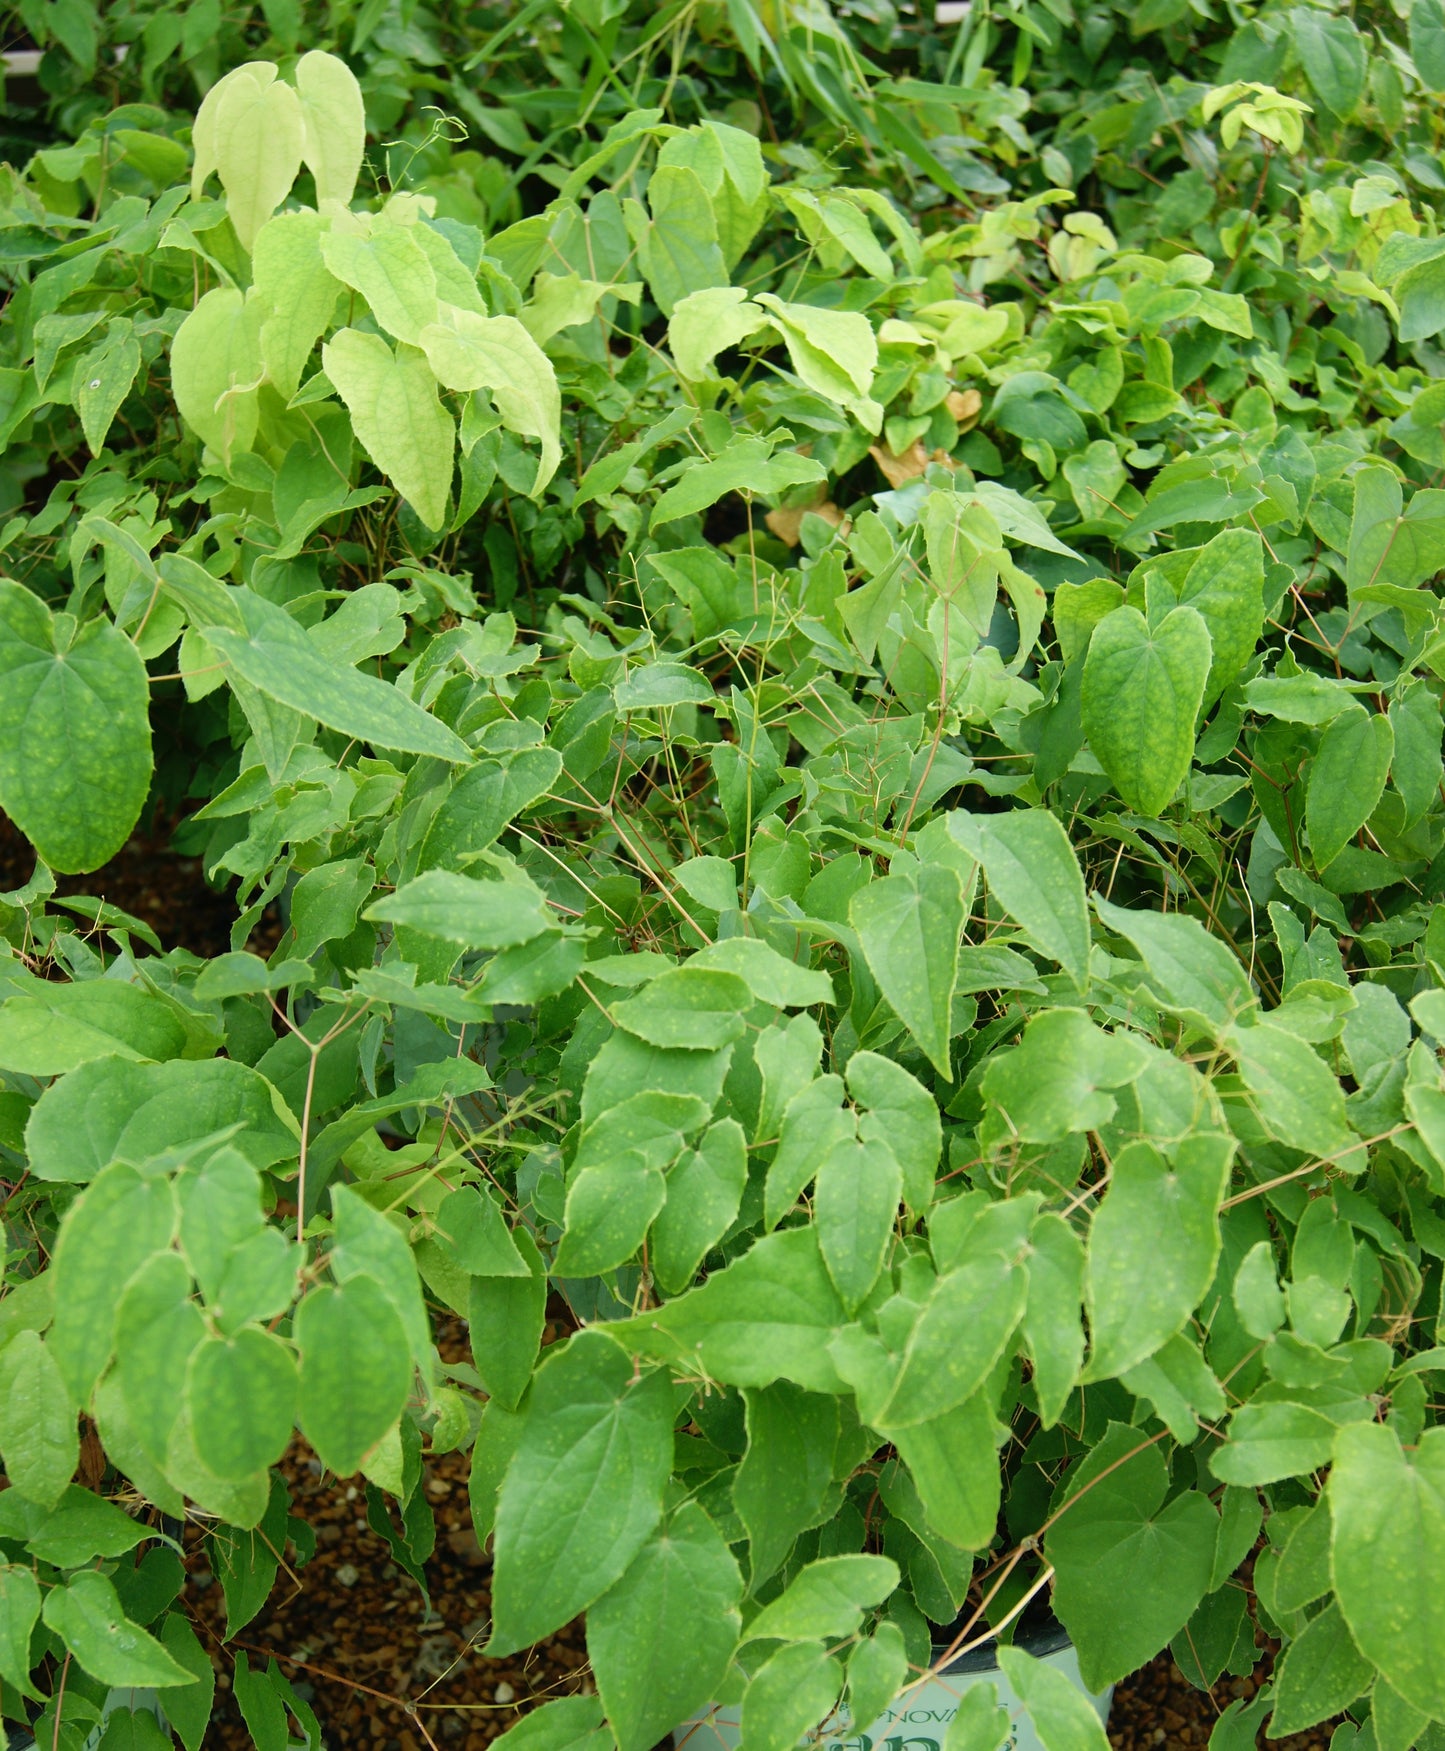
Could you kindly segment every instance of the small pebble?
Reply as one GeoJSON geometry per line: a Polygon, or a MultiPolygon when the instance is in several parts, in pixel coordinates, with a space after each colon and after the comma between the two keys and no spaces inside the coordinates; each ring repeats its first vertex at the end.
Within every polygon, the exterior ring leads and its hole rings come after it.
{"type": "Polygon", "coordinates": [[[360,1578],[360,1570],[351,1563],[344,1563],[336,1569],[334,1578],[339,1585],[350,1588],[356,1585],[360,1578]]]}
{"type": "Polygon", "coordinates": [[[509,1703],[515,1699],[516,1692],[513,1686],[504,1680],[495,1685],[494,1698],[497,1703],[509,1703]]]}

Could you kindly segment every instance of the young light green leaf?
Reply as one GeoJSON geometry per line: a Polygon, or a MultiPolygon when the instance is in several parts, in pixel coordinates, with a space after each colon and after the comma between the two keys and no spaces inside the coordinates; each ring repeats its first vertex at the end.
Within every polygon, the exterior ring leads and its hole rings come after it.
{"type": "Polygon", "coordinates": [[[1080,992],[1087,988],[1090,941],[1088,914],[1082,874],[1072,846],[1059,820],[1047,810],[1031,808],[985,817],[952,810],[946,818],[949,832],[982,866],[992,894],[1021,928],[1031,945],[1063,966],[1080,992]]]}
{"type": "Polygon", "coordinates": [[[772,454],[768,443],[760,438],[734,438],[713,460],[692,462],[679,480],[660,495],[653,509],[650,527],[655,530],[670,521],[700,513],[731,492],[779,493],[792,486],[824,480],[827,472],[817,461],[790,450],[772,454]]]}
{"type": "Polygon", "coordinates": [[[1195,726],[1213,659],[1207,622],[1195,608],[1180,606],[1152,628],[1138,609],[1123,607],[1115,610],[1096,625],[1085,662],[1082,695],[1083,725],[1091,747],[1127,806],[1147,815],[1160,815],[1186,776],[1194,748],[1195,726]]]}
{"type": "Polygon", "coordinates": [[[887,1000],[941,1074],[950,1079],[950,1043],[953,991],[966,912],[962,885],[956,871],[939,864],[923,864],[916,871],[879,878],[858,891],[850,901],[849,916],[869,968],[887,1000]]]}
{"type": "Polygon", "coordinates": [[[542,1638],[596,1600],[624,1575],[659,1521],[672,1455],[672,1394],[665,1371],[634,1369],[633,1358],[601,1331],[583,1331],[544,1362],[532,1386],[527,1420],[498,1501],[490,1653],[508,1652],[542,1638]]]}
{"type": "Polygon", "coordinates": [[[531,494],[538,498],[560,463],[560,394],[553,365],[519,321],[507,315],[491,317],[443,304],[438,320],[423,328],[418,341],[437,380],[455,391],[487,391],[507,428],[541,443],[541,456],[531,494]]]}
{"type": "Polygon", "coordinates": [[[350,411],[355,434],[368,454],[431,530],[444,527],[453,471],[455,423],[438,399],[436,380],[423,353],[403,344],[394,352],[380,336],[349,328],[340,331],[323,345],[323,368],[350,411]]]}
{"type": "Polygon", "coordinates": [[[148,678],[137,649],[103,617],[78,629],[70,614],[54,615],[38,597],[12,581],[0,579],[0,807],[31,840],[46,863],[64,873],[98,868],[120,848],[134,827],[149,788],[152,768],[148,678]]]}
{"type": "Polygon", "coordinates": [[[317,213],[303,210],[277,214],[258,231],[253,251],[254,286],[265,311],[259,329],[259,356],[269,379],[285,398],[294,397],[312,351],[330,324],[342,287],[324,263],[321,244],[326,224],[317,213]]]}
{"type": "Polygon", "coordinates": [[[365,117],[362,90],[347,64],[335,55],[314,50],[302,55],[296,66],[294,76],[302,118],[302,157],[313,176],[318,204],[347,206],[352,198],[365,146],[365,117]]]}
{"type": "Polygon", "coordinates": [[[737,1608],[744,1588],[737,1564],[722,1535],[697,1502],[687,1502],[650,1536],[621,1578],[587,1610],[587,1652],[619,1751],[649,1751],[661,1736],[714,1696],[735,1650],[742,1617],[737,1608]]]}
{"type": "MultiPolygon", "coordinates": [[[[362,295],[380,327],[399,341],[419,349],[424,330],[439,320],[436,277],[427,254],[413,234],[414,226],[390,221],[387,214],[338,220],[320,234],[320,252],[326,267],[335,279],[362,295]]],[[[327,365],[327,371],[350,404],[346,391],[327,365]]]]}
{"type": "Polygon", "coordinates": [[[1217,1217],[1234,1151],[1231,1137],[1201,1133],[1182,1140],[1169,1160],[1149,1142],[1129,1143],[1115,1155],[1109,1190],[1095,1215],[1090,1230],[1086,1284],[1092,1339],[1088,1379],[1113,1378],[1150,1356],[1183,1327],[1212,1280],[1221,1245],[1217,1217]]]}
{"type": "Polygon", "coordinates": [[[691,382],[700,382],[710,375],[710,368],[717,355],[733,347],[765,325],[768,317],[761,307],[749,299],[745,289],[719,285],[692,292],[677,302],[668,323],[668,344],[680,375],[691,382]]]}
{"type": "MultiPolygon", "coordinates": [[[[302,161],[304,134],[302,107],[293,88],[277,78],[274,64],[259,61],[245,64],[210,90],[197,118],[197,134],[203,139],[226,192],[228,214],[243,248],[250,251],[256,233],[289,193],[302,161]]],[[[198,176],[203,164],[201,140],[196,146],[198,176]]]]}

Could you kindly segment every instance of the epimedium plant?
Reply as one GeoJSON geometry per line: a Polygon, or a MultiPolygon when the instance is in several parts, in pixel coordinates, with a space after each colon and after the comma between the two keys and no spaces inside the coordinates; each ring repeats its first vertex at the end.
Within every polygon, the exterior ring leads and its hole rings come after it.
{"type": "MultiPolygon", "coordinates": [[[[0,1303],[0,1709],[52,1744],[83,1744],[112,1688],[146,1686],[190,1751],[206,1732],[213,1672],[184,1611],[176,1522],[206,1522],[234,1636],[311,1539],[274,1467],[298,1428],[325,1466],[363,1479],[371,1524],[422,1586],[433,1536],[423,1456],[470,1448],[472,1514],[494,1553],[491,1652],[524,1648],[584,1611],[596,1693],[547,1704],[515,1737],[643,1751],[706,1702],[738,1702],[748,1751],[783,1751],[843,1711],[861,1727],[930,1662],[940,1627],[1005,1638],[1032,1599],[1049,1599],[1098,1691],[1168,1646],[1198,1684],[1254,1668],[1258,1628],[1284,1645],[1268,1689],[1221,1717],[1221,1748],[1351,1712],[1379,1751],[1438,1744],[1442,1466],[1434,1406],[1445,1186],[1441,749],[1440,259],[1427,200],[1443,21],[1417,5],[1404,33],[1317,8],[1268,9],[1213,46],[1211,84],[1179,71],[1144,94],[1119,65],[1059,107],[1064,19],[1026,7],[926,51],[936,83],[876,72],[838,21],[820,58],[821,149],[765,148],[740,111],[679,125],[664,91],[578,137],[542,210],[475,224],[429,135],[417,171],[362,194],[368,94],[332,53],[242,62],[183,124],[157,104],[6,177],[5,434],[15,481],[0,602],[0,803],[42,859],[5,905],[0,1021],[8,1292],[0,1303]],[[154,797],[190,793],[189,840],[241,902],[231,953],[201,962],[100,901],[56,898],[52,873],[97,869],[154,797]],[[939,208],[962,172],[947,91],[972,93],[973,144],[1030,167],[967,214],[939,208]],[[856,110],[859,137],[932,181],[916,205],[832,160],[856,110]],[[283,900],[287,932],[266,960],[244,947],[263,907],[283,900]],[[110,1467],[103,1493],[75,1481],[83,1416],[110,1467]],[[472,1364],[441,1362],[437,1314],[468,1321],[472,1364]],[[47,457],[74,462],[38,503],[47,457]]],[[[705,45],[805,99],[795,26],[739,4],[697,21],[705,45]]],[[[322,1732],[282,1668],[236,1658],[234,1693],[259,1746],[322,1732]]],[[[1007,1673],[1050,1751],[1101,1743],[1088,1703],[1012,1650],[1007,1673]]],[[[1009,1720],[989,1705],[959,1714],[951,1751],[1002,1744],[1009,1720]]],[[[1167,6],[1143,21],[1185,66],[1193,24],[1167,6]]],[[[118,1710],[105,1743],[164,1742],[153,1716],[118,1710]]],[[[1087,20],[1099,64],[1117,21],[1087,20]]]]}

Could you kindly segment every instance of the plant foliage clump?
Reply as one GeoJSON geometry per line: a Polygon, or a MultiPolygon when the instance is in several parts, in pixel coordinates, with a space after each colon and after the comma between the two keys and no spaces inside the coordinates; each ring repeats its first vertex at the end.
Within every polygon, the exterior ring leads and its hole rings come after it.
{"type": "MultiPolygon", "coordinates": [[[[1283,1645],[1268,1689],[1221,1718],[1219,1747],[1294,1733],[1348,1708],[1377,1751],[1445,1745],[1445,1333],[1445,830],[1440,699],[1445,673],[1445,266],[1441,0],[1377,7],[979,0],[961,26],[822,0],[534,0],[518,8],[22,3],[40,57],[39,103],[9,109],[0,201],[0,807],[38,852],[34,878],[1,898],[0,1711],[49,1746],[83,1746],[113,1689],[149,1688],[186,1751],[203,1742],[214,1676],[183,1607],[173,1523],[205,1520],[234,1637],[310,1540],[276,1467],[298,1429],[326,1468],[358,1475],[399,1564],[420,1579],[434,1538],[422,1458],[468,1448],[476,1532],[494,1550],[492,1653],[527,1647],[583,1612],[597,1694],[550,1703],[520,1731],[532,1751],[644,1750],[708,1702],[740,1703],[745,1751],[784,1751],[843,1708],[862,1727],[954,1637],[1001,1636],[1047,1597],[1097,1692],[1167,1647],[1199,1686],[1254,1668],[1259,1631],[1283,1645]],[[231,952],[202,960],[101,900],[57,897],[55,875],[98,870],[152,810],[239,905],[231,952]],[[433,1322],[468,1321],[472,1363],[443,1363],[433,1322]],[[285,934],[266,959],[245,947],[265,908],[283,907],[285,934]],[[105,1454],[100,1488],[76,1482],[82,1430],[105,1454]]],[[[1009,1648],[1004,1667],[1049,1751],[1104,1743],[1086,1702],[1009,1648]]],[[[321,1731],[282,1669],[236,1657],[234,1692],[259,1746],[321,1731]]],[[[162,1741],[152,1717],[118,1711],[105,1747],[162,1741]]],[[[959,1751],[1007,1733],[988,1708],[960,1718],[959,1751]]]]}

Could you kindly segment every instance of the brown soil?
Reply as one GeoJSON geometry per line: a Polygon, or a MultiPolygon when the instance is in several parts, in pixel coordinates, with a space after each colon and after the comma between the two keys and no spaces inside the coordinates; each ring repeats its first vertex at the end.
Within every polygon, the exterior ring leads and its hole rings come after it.
{"type": "MultiPolygon", "coordinates": [[[[141,823],[118,855],[96,872],[56,877],[56,892],[59,897],[85,895],[103,900],[152,927],[165,949],[180,947],[207,958],[230,950],[230,928],[238,912],[230,896],[207,885],[199,858],[179,856],[169,846],[176,823],[158,819],[141,823]]],[[[0,894],[23,886],[35,871],[35,852],[4,814],[0,814],[0,894]]],[[[258,953],[269,954],[280,937],[282,927],[272,908],[268,908],[247,944],[258,953]]],[[[77,918],[78,929],[85,930],[87,922],[77,918]]]]}

